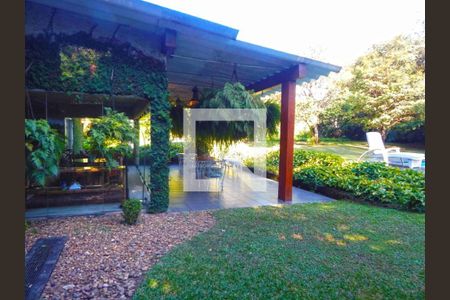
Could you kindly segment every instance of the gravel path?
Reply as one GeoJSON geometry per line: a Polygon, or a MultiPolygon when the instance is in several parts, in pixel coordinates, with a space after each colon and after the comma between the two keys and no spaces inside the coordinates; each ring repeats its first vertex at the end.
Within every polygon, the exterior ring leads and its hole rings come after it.
{"type": "Polygon", "coordinates": [[[127,299],[131,297],[143,278],[147,270],[174,246],[191,238],[200,232],[208,230],[214,225],[214,220],[209,212],[198,212],[186,213],[142,214],[138,225],[132,226],[123,224],[121,214],[117,213],[94,217],[75,217],[60,219],[30,221],[31,228],[27,230],[25,239],[27,252],[38,238],[65,235],[69,238],[49,281],[42,295],[44,299],[127,299]]]}

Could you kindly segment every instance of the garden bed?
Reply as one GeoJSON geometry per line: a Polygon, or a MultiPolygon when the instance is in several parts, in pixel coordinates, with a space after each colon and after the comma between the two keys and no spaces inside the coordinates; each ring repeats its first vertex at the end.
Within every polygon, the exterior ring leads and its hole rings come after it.
{"type": "MultiPolygon", "coordinates": [[[[360,197],[356,197],[354,194],[335,188],[324,186],[313,187],[303,183],[299,180],[293,180],[293,186],[306,190],[310,191],[335,199],[348,200],[353,202],[362,203],[368,203],[367,199],[362,198],[360,197]]],[[[377,206],[391,208],[399,208],[394,205],[389,205],[388,203],[370,202],[377,206]]],[[[266,172],[266,177],[270,179],[278,181],[278,175],[271,172],[266,172]]],[[[250,168],[252,171],[253,173],[253,168],[250,168]]]]}
{"type": "MultiPolygon", "coordinates": [[[[316,192],[337,199],[346,199],[361,202],[368,202],[378,206],[417,211],[425,211],[425,178],[424,173],[408,169],[399,169],[394,167],[386,166],[382,163],[368,162],[347,162],[335,154],[295,149],[294,154],[293,185],[298,187],[316,192]]],[[[279,151],[274,151],[267,154],[267,177],[278,181],[279,151]]],[[[245,162],[248,167],[252,170],[252,159],[245,162]]]]}
{"type": "Polygon", "coordinates": [[[89,299],[93,298],[124,299],[131,297],[137,286],[141,282],[143,274],[174,246],[191,238],[197,234],[212,227],[214,223],[213,217],[207,212],[197,212],[189,214],[179,213],[168,213],[152,215],[144,214],[137,225],[131,226],[122,223],[122,216],[118,213],[97,217],[75,217],[58,219],[31,221],[25,235],[27,252],[38,238],[57,236],[68,236],[68,240],[48,283],[45,288],[42,297],[46,299],[89,299]]]}

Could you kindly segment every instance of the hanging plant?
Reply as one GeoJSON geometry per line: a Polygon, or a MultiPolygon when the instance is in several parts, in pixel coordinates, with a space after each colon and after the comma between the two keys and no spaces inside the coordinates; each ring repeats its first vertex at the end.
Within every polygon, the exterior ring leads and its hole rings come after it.
{"type": "MultiPolygon", "coordinates": [[[[251,91],[247,91],[241,83],[226,83],[223,89],[218,90],[206,89],[200,93],[200,108],[219,108],[254,109],[265,108],[267,111],[267,121],[266,125],[268,134],[272,135],[277,133],[277,129],[280,121],[280,105],[272,100],[265,103],[259,97],[252,94],[251,91]]],[[[234,142],[245,140],[253,138],[253,122],[247,121],[219,122],[220,121],[202,121],[196,123],[196,134],[197,140],[196,142],[199,155],[207,154],[211,149],[214,142],[227,146],[234,142]]],[[[173,122],[172,135],[180,137],[183,135],[183,126],[182,128],[183,117],[182,113],[183,107],[179,102],[171,108],[171,115],[173,122]]]]}

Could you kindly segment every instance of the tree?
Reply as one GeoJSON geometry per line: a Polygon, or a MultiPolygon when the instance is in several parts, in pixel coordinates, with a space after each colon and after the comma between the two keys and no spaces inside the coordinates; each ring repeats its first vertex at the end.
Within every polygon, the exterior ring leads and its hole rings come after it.
{"type": "Polygon", "coordinates": [[[354,122],[363,126],[364,130],[375,130],[380,132],[384,140],[390,129],[403,122],[420,119],[424,120],[425,90],[424,72],[425,68],[425,50],[424,39],[410,36],[399,36],[388,42],[374,46],[370,52],[358,59],[350,69],[352,77],[342,85],[342,90],[337,94],[345,100],[344,104],[352,108],[354,115],[354,122]]]}
{"type": "Polygon", "coordinates": [[[322,77],[316,80],[304,83],[299,88],[296,97],[296,122],[304,122],[307,126],[313,138],[313,144],[319,144],[319,126],[322,113],[329,107],[332,102],[331,97],[326,97],[328,89],[332,86],[332,80],[328,77],[322,77]]]}

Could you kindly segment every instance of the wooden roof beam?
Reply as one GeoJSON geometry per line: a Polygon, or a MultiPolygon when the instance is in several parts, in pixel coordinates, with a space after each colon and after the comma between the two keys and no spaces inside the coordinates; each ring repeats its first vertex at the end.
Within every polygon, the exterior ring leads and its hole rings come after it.
{"type": "Polygon", "coordinates": [[[254,90],[256,92],[273,87],[280,84],[291,81],[295,81],[298,79],[305,77],[307,73],[307,69],[305,64],[299,64],[272,75],[254,83],[247,85],[246,89],[250,90],[254,90]]]}

